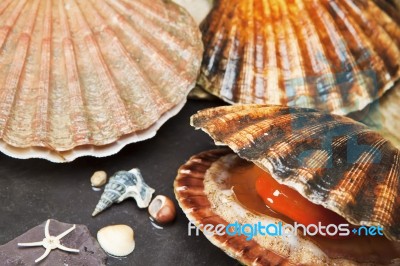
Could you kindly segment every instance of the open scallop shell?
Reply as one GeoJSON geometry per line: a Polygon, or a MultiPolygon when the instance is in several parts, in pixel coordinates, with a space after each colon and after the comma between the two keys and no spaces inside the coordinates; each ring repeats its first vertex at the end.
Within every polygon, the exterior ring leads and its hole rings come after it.
{"type": "MultiPolygon", "coordinates": [[[[383,238],[365,239],[359,242],[356,238],[333,241],[321,239],[312,239],[294,235],[286,237],[276,236],[265,236],[259,235],[250,240],[246,240],[246,235],[213,235],[205,233],[205,236],[214,244],[223,250],[229,255],[246,265],[389,265],[398,265],[400,261],[400,244],[383,238]],[[382,255],[389,251],[389,256],[382,255]]],[[[230,170],[238,165],[249,164],[230,151],[224,149],[204,152],[194,156],[178,170],[178,174],[174,183],[175,194],[179,204],[191,222],[202,229],[207,225],[216,226],[220,224],[225,226],[237,222],[241,224],[276,224],[283,221],[277,218],[249,211],[238,202],[233,194],[229,180],[230,170]]]]}
{"type": "Polygon", "coordinates": [[[150,3],[144,0],[31,0],[7,0],[0,3],[0,85],[0,149],[5,153],[19,158],[40,157],[56,161],[68,161],[83,155],[105,156],[116,152],[128,143],[139,141],[153,136],[162,123],[179,111],[185,102],[188,92],[193,87],[199,71],[202,51],[201,37],[197,25],[186,11],[170,1],[155,0],[150,3]]]}
{"type": "Polygon", "coordinates": [[[295,189],[312,202],[336,212],[355,225],[381,225],[385,234],[391,240],[400,240],[400,151],[380,135],[364,125],[346,117],[321,113],[311,109],[293,108],[276,106],[248,105],[243,106],[237,105],[204,110],[192,116],[192,125],[207,132],[217,144],[227,145],[241,157],[254,163],[271,174],[278,181],[295,189]]]}
{"type": "Polygon", "coordinates": [[[203,39],[205,50],[199,83],[213,94],[230,103],[261,103],[313,108],[337,114],[345,114],[360,110],[387,91],[400,76],[400,14],[394,7],[385,1],[349,0],[330,1],[326,0],[305,1],[299,0],[290,1],[286,0],[268,1],[258,0],[220,0],[202,25],[203,39]]]}

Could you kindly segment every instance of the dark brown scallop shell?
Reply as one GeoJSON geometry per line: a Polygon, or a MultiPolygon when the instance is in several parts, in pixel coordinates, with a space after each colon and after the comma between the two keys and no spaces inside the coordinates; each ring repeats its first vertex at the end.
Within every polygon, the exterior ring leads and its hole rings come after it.
{"type": "Polygon", "coordinates": [[[258,105],[227,106],[200,111],[191,118],[192,125],[205,131],[219,144],[227,145],[241,157],[254,163],[270,173],[278,181],[295,189],[312,202],[323,206],[336,212],[355,225],[381,225],[384,229],[384,234],[391,240],[400,240],[400,151],[380,135],[364,125],[346,117],[321,113],[311,109],[258,105]]]}
{"type": "Polygon", "coordinates": [[[199,83],[213,94],[230,103],[240,103],[275,104],[300,107],[313,108],[336,114],[345,114],[362,109],[392,87],[394,82],[400,78],[400,15],[393,5],[381,0],[314,0],[310,1],[296,0],[220,0],[202,25],[203,39],[205,50],[199,83]]]}

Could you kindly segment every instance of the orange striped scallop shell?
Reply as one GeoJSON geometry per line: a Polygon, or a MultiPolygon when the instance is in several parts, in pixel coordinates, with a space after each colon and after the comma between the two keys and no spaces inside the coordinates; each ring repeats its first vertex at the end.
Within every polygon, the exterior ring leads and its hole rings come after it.
{"type": "Polygon", "coordinates": [[[400,78],[400,13],[388,2],[381,0],[245,0],[220,0],[202,25],[203,39],[205,50],[199,83],[211,93],[230,103],[245,103],[272,104],[312,108],[336,114],[345,114],[362,109],[392,87],[395,81],[400,78]]]}

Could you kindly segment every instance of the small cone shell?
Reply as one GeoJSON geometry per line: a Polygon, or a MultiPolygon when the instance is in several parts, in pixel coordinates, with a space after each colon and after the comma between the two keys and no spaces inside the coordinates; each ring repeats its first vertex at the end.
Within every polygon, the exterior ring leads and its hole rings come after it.
{"type": "Polygon", "coordinates": [[[95,216],[112,205],[114,203],[118,203],[130,197],[135,199],[137,204],[139,208],[147,208],[150,202],[152,195],[155,190],[147,185],[144,181],[139,169],[135,168],[129,171],[119,171],[114,174],[110,179],[108,183],[105,187],[104,191],[101,197],[92,214],[92,216],[95,216]]]}
{"type": "Polygon", "coordinates": [[[112,192],[107,189],[107,191],[105,190],[102,195],[92,214],[93,218],[95,216],[104,210],[110,207],[113,203],[117,203],[119,198],[121,195],[120,194],[116,192],[112,192]]]}

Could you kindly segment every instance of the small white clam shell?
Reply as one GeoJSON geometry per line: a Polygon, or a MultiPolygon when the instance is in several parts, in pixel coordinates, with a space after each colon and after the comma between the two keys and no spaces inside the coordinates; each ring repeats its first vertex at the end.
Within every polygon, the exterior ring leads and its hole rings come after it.
{"type": "Polygon", "coordinates": [[[106,253],[111,255],[120,257],[129,255],[135,249],[134,232],[132,228],[126,225],[112,225],[103,228],[98,231],[97,235],[97,239],[100,245],[106,253]]]}
{"type": "Polygon", "coordinates": [[[107,179],[107,175],[105,171],[96,171],[92,176],[90,180],[91,180],[91,185],[94,187],[100,187],[106,184],[107,179]]]}

